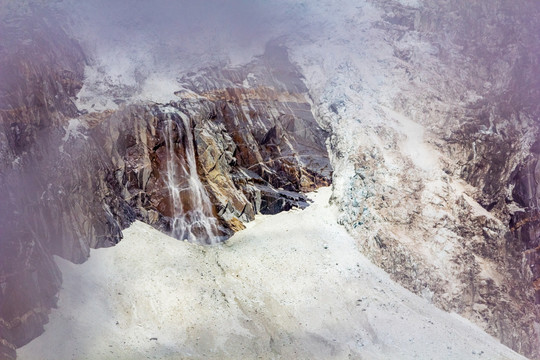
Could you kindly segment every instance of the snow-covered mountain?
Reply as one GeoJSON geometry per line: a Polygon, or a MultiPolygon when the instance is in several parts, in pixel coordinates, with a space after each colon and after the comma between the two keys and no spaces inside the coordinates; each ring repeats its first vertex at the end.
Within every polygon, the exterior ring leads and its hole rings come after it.
{"type": "MultiPolygon", "coordinates": [[[[101,286],[120,286],[96,269],[127,252],[130,242],[144,253],[152,252],[140,240],[159,237],[138,222],[128,229],[126,241],[113,249],[93,252],[97,258],[79,268],[59,260],[67,288],[59,292],[62,277],[53,254],[75,262],[85,262],[92,248],[109,247],[121,241],[125,229],[137,219],[177,238],[209,243],[220,241],[249,225],[257,213],[273,214],[310,204],[304,194],[332,183],[331,203],[339,209],[335,221],[349,230],[347,236],[333,221],[305,222],[305,233],[293,226],[288,243],[306,244],[292,263],[306,258],[306,284],[312,284],[326,247],[343,246],[363,266],[358,270],[322,266],[333,274],[324,278],[329,292],[347,287],[343,297],[307,303],[315,309],[323,306],[320,325],[278,332],[281,321],[267,318],[286,315],[300,322],[306,314],[283,304],[287,298],[262,286],[242,290],[228,277],[238,270],[209,268],[221,281],[197,283],[189,291],[211,286],[225,294],[223,302],[210,304],[238,322],[241,310],[253,325],[246,330],[255,342],[205,334],[215,340],[193,347],[171,346],[171,353],[155,352],[154,356],[173,356],[174,351],[198,358],[207,350],[218,356],[234,357],[234,350],[220,351],[227,344],[248,357],[293,357],[292,349],[302,348],[301,357],[429,358],[443,356],[437,345],[422,352],[416,339],[409,345],[390,328],[403,329],[402,311],[412,311],[413,339],[428,336],[420,325],[425,317],[436,317],[435,343],[448,331],[453,342],[444,358],[515,357],[469,324],[464,331],[470,338],[460,346],[463,336],[449,330],[457,321],[431,307],[458,314],[530,359],[540,357],[540,282],[538,194],[540,5],[532,1],[492,1],[340,0],[245,2],[132,2],[76,1],[36,2],[0,1],[0,166],[0,187],[5,199],[0,207],[0,358],[13,359],[14,350],[39,335],[59,295],[61,304],[45,334],[20,353],[32,358],[46,342],[54,352],[56,332],[68,323],[78,297],[84,299],[101,286]],[[344,281],[351,276],[383,276],[363,259],[363,255],[390,275],[380,288],[395,295],[379,298],[375,288],[365,292],[379,311],[345,316],[364,280],[344,281]],[[264,296],[277,305],[256,316],[241,307],[264,296]],[[307,234],[332,231],[323,248],[312,252],[307,234]],[[387,325],[375,324],[386,300],[393,304],[387,325]],[[395,305],[401,295],[413,306],[406,308],[395,305]],[[255,346],[257,352],[241,352],[240,346],[255,346]],[[73,287],[76,282],[90,285],[80,292],[73,287]],[[417,295],[406,294],[395,282],[417,295]],[[331,329],[341,334],[330,340],[331,329]],[[224,309],[234,299],[235,309],[224,309]],[[478,352],[470,346],[484,344],[478,352]]],[[[248,266],[250,254],[267,245],[273,256],[286,258],[280,232],[257,236],[258,225],[239,232],[228,244],[203,250],[183,243],[166,251],[181,251],[184,268],[209,260],[198,251],[217,258],[235,252],[240,270],[248,266]]],[[[279,216],[285,228],[308,216],[329,216],[309,209],[279,216]]],[[[99,330],[77,323],[72,346],[86,346],[76,337],[99,330]]],[[[67,346],[65,356],[94,356],[98,354],[67,346]]],[[[149,306],[166,307],[170,295],[156,296],[149,306]]],[[[282,289],[295,286],[283,271],[282,289]]],[[[106,318],[119,311],[109,306],[99,316],[106,318]]],[[[143,356],[147,344],[135,351],[122,356],[143,356]]],[[[118,297],[101,294],[95,298],[106,303],[118,297]]],[[[287,262],[266,264],[277,273],[287,262]]],[[[126,325],[133,337],[145,333],[126,325]]],[[[300,293],[293,293],[289,301],[303,301],[300,293]]],[[[117,276],[127,276],[119,260],[117,276]]],[[[173,266],[152,260],[147,266],[173,266]]],[[[331,252],[332,262],[345,253],[331,252]]],[[[118,328],[103,324],[113,335],[118,328]]],[[[163,320],[164,329],[176,323],[163,320]]]]}
{"type": "Polygon", "coordinates": [[[44,334],[17,351],[20,359],[137,359],[141,358],[176,359],[348,359],[508,359],[525,359],[463,318],[438,309],[426,300],[414,295],[392,281],[384,271],[372,264],[360,252],[355,241],[337,221],[337,208],[328,205],[331,189],[324,187],[310,197],[315,201],[305,210],[293,210],[272,216],[260,216],[244,230],[237,233],[223,246],[203,247],[177,241],[140,222],[135,223],[125,231],[125,238],[115,248],[94,250],[88,262],[78,266],[62,259],[57,259],[64,276],[58,309],[53,311],[44,334]]]}
{"type": "Polygon", "coordinates": [[[364,253],[406,287],[444,309],[461,313],[512,347],[532,356],[538,356],[537,259],[538,234],[537,221],[537,189],[538,99],[539,26],[533,15],[538,13],[538,4],[500,1],[488,4],[455,1],[435,3],[373,2],[362,6],[318,8],[323,12],[340,14],[324,23],[325,35],[306,45],[292,48],[293,58],[301,67],[319,115],[333,129],[331,142],[334,170],[334,200],[343,211],[340,220],[357,237],[364,253]]]}

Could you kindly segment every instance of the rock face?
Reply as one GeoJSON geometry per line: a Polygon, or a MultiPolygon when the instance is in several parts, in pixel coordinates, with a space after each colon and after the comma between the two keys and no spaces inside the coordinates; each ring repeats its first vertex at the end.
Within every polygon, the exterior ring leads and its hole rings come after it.
{"type": "MultiPolygon", "coordinates": [[[[539,319],[538,302],[534,300],[537,263],[533,259],[538,240],[537,205],[535,186],[530,186],[537,157],[535,145],[540,135],[539,126],[540,109],[538,102],[540,91],[537,63],[540,51],[539,24],[531,14],[539,14],[540,8],[537,4],[499,1],[489,7],[457,1],[433,8],[427,7],[422,11],[417,27],[423,38],[432,43],[441,43],[445,33],[454,33],[453,42],[460,51],[439,53],[436,59],[444,70],[438,76],[461,79],[441,86],[440,79],[427,80],[432,90],[426,90],[424,114],[414,117],[432,133],[432,144],[442,152],[443,169],[450,179],[463,179],[470,186],[463,195],[450,188],[451,193],[444,198],[455,204],[453,214],[460,224],[451,231],[457,234],[464,252],[459,251],[460,282],[466,286],[459,300],[453,298],[445,307],[456,308],[456,304],[472,318],[485,324],[487,330],[500,338],[503,343],[529,356],[539,358],[540,339],[537,326],[539,319]],[[440,106],[437,96],[455,104],[451,110],[440,106]],[[472,197],[482,207],[471,206],[468,196],[472,197]],[[447,11],[453,14],[452,19],[439,17],[447,11]],[[432,31],[435,21],[441,29],[432,31]],[[466,211],[460,215],[460,207],[466,211]]],[[[399,107],[406,114],[419,113],[417,106],[401,98],[399,107]]]]}
{"type": "Polygon", "coordinates": [[[297,206],[307,206],[307,201],[301,193],[330,183],[331,171],[325,145],[326,136],[312,116],[306,88],[284,49],[278,46],[269,47],[265,55],[243,68],[205,71],[197,80],[185,78],[187,97],[179,93],[180,101],[167,104],[138,104],[123,106],[118,111],[80,114],[71,101],[82,85],[85,58],[79,46],[56,25],[52,17],[38,20],[22,16],[2,25],[2,34],[10,33],[13,43],[1,48],[0,117],[1,169],[0,188],[4,197],[0,210],[0,358],[13,359],[17,348],[42,333],[49,309],[55,305],[61,277],[51,255],[58,255],[74,262],[86,261],[90,248],[113,246],[122,238],[122,230],[137,218],[179,238],[211,242],[225,238],[238,230],[258,212],[271,214],[297,206]],[[283,73],[286,77],[274,78],[276,73],[283,73]]]}
{"type": "Polygon", "coordinates": [[[15,349],[39,334],[62,281],[51,255],[55,254],[78,263],[86,260],[90,248],[112,246],[122,238],[122,229],[137,219],[182,239],[196,236],[209,243],[232,234],[259,212],[271,214],[307,203],[301,193],[329,183],[331,174],[325,146],[325,134],[316,123],[311,106],[329,129],[335,201],[341,209],[340,221],[356,236],[364,253],[406,287],[444,309],[464,315],[514,349],[533,358],[540,358],[540,296],[539,123],[540,5],[529,0],[499,0],[491,2],[452,0],[433,3],[408,0],[341,1],[341,6],[322,0],[305,12],[309,17],[325,11],[322,22],[308,22],[305,32],[313,35],[308,44],[297,36],[284,41],[293,51],[296,67],[279,43],[270,43],[265,54],[243,67],[207,69],[182,77],[176,100],[168,104],[142,103],[120,106],[119,110],[80,114],[72,102],[82,85],[85,57],[79,45],[66,35],[52,14],[36,18],[31,11],[1,19],[0,33],[8,35],[0,48],[0,189],[4,197],[0,207],[0,357],[13,359],[15,349]]]}
{"type": "Polygon", "coordinates": [[[322,185],[328,185],[331,174],[331,167],[329,163],[324,142],[325,136],[314,117],[307,96],[308,90],[302,81],[301,74],[291,65],[286,49],[274,43],[268,45],[265,54],[251,63],[238,68],[226,69],[210,69],[182,79],[184,90],[176,94],[192,103],[195,96],[199,104],[212,104],[205,109],[213,121],[201,124],[196,134],[197,149],[202,168],[202,176],[208,181],[212,193],[217,201],[219,214],[226,218],[237,217],[243,220],[251,220],[256,212],[271,214],[305,204],[305,199],[296,193],[311,191],[322,185]],[[236,196],[235,187],[239,187],[246,199],[236,196]],[[226,178],[222,174],[233,174],[226,178]]]}
{"type": "MultiPolygon", "coordinates": [[[[58,28],[49,24],[45,19],[33,17],[1,18],[0,31],[3,35],[0,53],[0,185],[3,197],[0,209],[0,357],[9,359],[15,356],[14,348],[25,343],[40,333],[50,307],[56,303],[55,297],[61,282],[60,275],[48,249],[47,234],[42,232],[44,226],[38,213],[47,200],[43,191],[43,179],[32,171],[47,154],[33,156],[31,148],[48,146],[41,141],[53,133],[52,128],[63,124],[66,118],[77,113],[70,99],[82,85],[83,70],[85,62],[81,49],[58,28]]],[[[49,211],[46,216],[51,217],[54,213],[49,211]]]]}

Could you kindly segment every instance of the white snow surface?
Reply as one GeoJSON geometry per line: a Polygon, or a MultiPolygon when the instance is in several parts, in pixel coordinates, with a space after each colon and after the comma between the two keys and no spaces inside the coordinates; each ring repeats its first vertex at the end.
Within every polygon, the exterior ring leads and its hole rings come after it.
{"type": "Polygon", "coordinates": [[[125,238],[114,248],[92,250],[90,260],[79,266],[57,258],[64,277],[63,288],[59,295],[59,308],[53,311],[45,333],[17,352],[21,360],[60,359],[347,359],[524,359],[458,315],[446,313],[394,283],[385,272],[370,263],[357,249],[356,242],[337,222],[337,210],[328,203],[331,191],[325,188],[311,195],[314,201],[310,207],[273,216],[260,216],[223,245],[203,247],[175,240],[140,222],[135,223],[125,231],[125,238]]]}

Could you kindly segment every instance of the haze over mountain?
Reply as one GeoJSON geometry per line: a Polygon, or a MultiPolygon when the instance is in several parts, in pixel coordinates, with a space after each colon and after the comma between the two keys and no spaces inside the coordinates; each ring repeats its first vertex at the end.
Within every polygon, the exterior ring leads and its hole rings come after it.
{"type": "Polygon", "coordinates": [[[528,0],[464,1],[377,0],[167,1],[1,1],[0,6],[0,237],[0,359],[27,358],[237,358],[495,358],[540,358],[540,214],[538,205],[540,85],[540,3],[528,0]]]}

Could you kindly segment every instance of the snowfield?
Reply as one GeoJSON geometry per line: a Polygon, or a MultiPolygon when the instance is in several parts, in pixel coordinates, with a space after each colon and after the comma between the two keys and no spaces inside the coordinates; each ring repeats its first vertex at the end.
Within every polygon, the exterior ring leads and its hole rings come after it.
{"type": "Polygon", "coordinates": [[[124,232],[126,238],[113,248],[92,250],[90,261],[78,266],[57,257],[64,278],[58,308],[52,312],[44,334],[16,352],[21,360],[56,359],[389,359],[525,359],[459,316],[446,313],[393,282],[386,273],[369,262],[357,249],[356,242],[337,222],[337,210],[328,204],[331,190],[324,188],[313,194],[313,204],[305,210],[295,210],[273,216],[260,216],[223,245],[204,247],[173,239],[140,222],[134,224],[124,232]]]}

